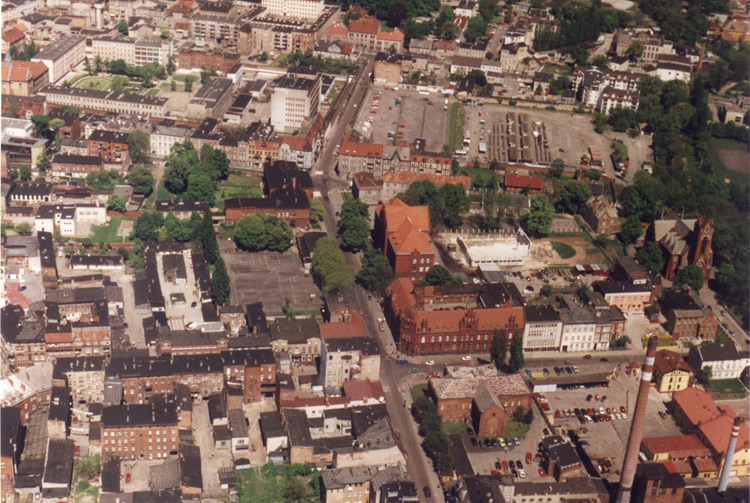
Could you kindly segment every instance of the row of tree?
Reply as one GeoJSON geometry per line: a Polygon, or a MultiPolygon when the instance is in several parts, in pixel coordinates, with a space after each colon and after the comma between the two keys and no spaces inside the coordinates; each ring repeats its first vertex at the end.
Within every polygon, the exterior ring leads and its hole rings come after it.
{"type": "Polygon", "coordinates": [[[537,27],[533,44],[534,51],[547,51],[553,49],[572,46],[585,42],[592,42],[597,40],[601,32],[611,32],[620,27],[625,27],[630,20],[630,15],[623,11],[601,7],[601,2],[583,3],[566,2],[561,4],[555,4],[552,9],[553,17],[559,21],[559,25],[549,25],[541,24],[537,27]]]}
{"type": "Polygon", "coordinates": [[[243,217],[235,224],[235,233],[234,237],[237,244],[241,247],[252,252],[264,250],[283,252],[289,248],[294,234],[285,219],[281,219],[274,215],[270,215],[262,213],[253,213],[243,217]]]}
{"type": "Polygon", "coordinates": [[[317,242],[313,252],[313,256],[312,267],[313,277],[322,291],[326,293],[336,288],[342,288],[353,289],[354,285],[351,268],[344,253],[339,248],[335,240],[329,237],[323,237],[317,242]]]}
{"type": "Polygon", "coordinates": [[[384,296],[387,287],[393,282],[394,276],[391,265],[381,249],[369,248],[364,254],[361,261],[362,268],[357,274],[357,279],[365,288],[381,297],[384,296]]]}
{"type": "Polygon", "coordinates": [[[353,252],[357,252],[365,250],[370,246],[370,237],[369,210],[367,204],[357,199],[349,198],[342,204],[338,226],[338,232],[341,237],[342,243],[345,249],[353,252]]]}
{"type": "Polygon", "coordinates": [[[422,443],[423,448],[434,464],[436,470],[442,475],[448,475],[452,473],[453,465],[453,460],[450,451],[450,439],[443,430],[443,422],[441,417],[434,402],[425,396],[421,396],[414,402],[412,411],[419,424],[419,434],[425,437],[422,443]]]}
{"type": "Polygon", "coordinates": [[[469,210],[470,201],[463,186],[456,184],[447,184],[439,188],[429,181],[417,181],[412,183],[406,191],[396,196],[410,206],[427,206],[429,210],[430,222],[433,231],[439,230],[445,227],[456,228],[462,226],[464,214],[469,210]]]}
{"type": "Polygon", "coordinates": [[[521,334],[517,333],[513,335],[510,351],[510,355],[508,359],[508,345],[509,341],[505,330],[495,330],[490,348],[490,357],[497,369],[505,373],[514,374],[524,367],[523,343],[521,334]]]}

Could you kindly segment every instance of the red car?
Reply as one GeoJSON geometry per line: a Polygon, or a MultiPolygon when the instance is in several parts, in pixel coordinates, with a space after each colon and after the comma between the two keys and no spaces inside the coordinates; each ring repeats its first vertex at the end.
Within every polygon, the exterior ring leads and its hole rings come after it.
{"type": "Polygon", "coordinates": [[[561,416],[560,410],[556,410],[554,414],[555,419],[556,418],[560,418],[561,416]]]}
{"type": "Polygon", "coordinates": [[[125,481],[126,483],[130,483],[131,481],[131,473],[127,473],[125,477],[125,481]]]}
{"type": "Polygon", "coordinates": [[[526,457],[526,464],[531,464],[532,462],[532,454],[531,452],[527,452],[526,457]]]}
{"type": "Polygon", "coordinates": [[[611,416],[609,414],[605,414],[604,417],[604,418],[607,422],[611,421],[611,416]]]}
{"type": "Polygon", "coordinates": [[[624,406],[621,406],[620,408],[620,412],[622,413],[626,413],[626,410],[624,406]]]}
{"type": "Polygon", "coordinates": [[[508,471],[509,469],[508,461],[507,460],[503,460],[502,463],[503,469],[504,471],[508,471]]]}
{"type": "Polygon", "coordinates": [[[538,472],[541,477],[545,477],[546,475],[546,474],[545,470],[541,467],[539,467],[538,470],[538,472]]]}
{"type": "Polygon", "coordinates": [[[585,360],[588,360],[592,358],[591,355],[586,355],[582,358],[585,360]]]}

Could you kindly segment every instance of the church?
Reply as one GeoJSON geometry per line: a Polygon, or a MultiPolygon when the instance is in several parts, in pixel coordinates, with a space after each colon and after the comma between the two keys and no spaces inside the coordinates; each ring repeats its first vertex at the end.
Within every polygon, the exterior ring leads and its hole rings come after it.
{"type": "Polygon", "coordinates": [[[713,259],[713,254],[711,246],[714,229],[714,220],[701,217],[697,219],[654,220],[647,230],[646,241],[652,241],[658,243],[662,248],[665,258],[662,275],[665,279],[672,281],[676,275],[682,268],[692,264],[698,266],[703,272],[704,281],[708,281],[713,259]]]}

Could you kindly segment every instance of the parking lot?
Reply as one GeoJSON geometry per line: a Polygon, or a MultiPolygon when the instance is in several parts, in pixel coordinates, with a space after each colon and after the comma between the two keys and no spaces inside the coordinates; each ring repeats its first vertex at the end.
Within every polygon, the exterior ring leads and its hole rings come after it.
{"type": "Polygon", "coordinates": [[[263,302],[266,314],[270,316],[281,312],[286,298],[289,298],[290,306],[298,312],[306,312],[321,309],[320,292],[310,276],[306,277],[295,245],[284,253],[268,252],[245,253],[241,251],[229,252],[230,242],[222,241],[220,246],[230,279],[232,304],[243,305],[259,302],[263,302]]]}
{"type": "MultiPolygon", "coordinates": [[[[609,382],[609,387],[565,390],[544,393],[553,416],[551,421],[559,432],[563,429],[577,432],[579,438],[585,442],[584,449],[596,466],[598,460],[603,460],[603,466],[609,461],[611,465],[610,473],[602,473],[603,476],[612,476],[613,480],[618,479],[621,468],[637,394],[639,379],[626,375],[624,371],[625,366],[621,365],[615,377],[609,382]],[[587,422],[583,425],[575,414],[566,415],[564,411],[577,409],[592,409],[592,414],[585,413],[593,420],[583,419],[587,422]],[[597,414],[597,423],[594,419],[594,409],[599,410],[604,408],[604,414],[597,414]],[[609,414],[610,420],[599,420],[609,414]],[[625,410],[625,418],[621,413],[623,406],[625,410]],[[554,418],[558,411],[560,417],[554,418]],[[620,414],[619,420],[615,414],[620,414]],[[607,407],[611,412],[607,414],[607,407]]],[[[661,394],[651,387],[649,394],[648,404],[644,424],[644,438],[648,437],[678,435],[682,434],[671,416],[665,414],[664,419],[658,412],[667,413],[665,404],[670,398],[670,394],[661,394]]]]}
{"type": "Polygon", "coordinates": [[[443,145],[448,142],[449,105],[445,105],[446,98],[438,93],[421,94],[415,90],[391,90],[381,87],[370,87],[367,95],[363,101],[354,127],[366,140],[391,146],[397,142],[413,143],[416,138],[424,138],[426,151],[441,152],[443,145]]]}

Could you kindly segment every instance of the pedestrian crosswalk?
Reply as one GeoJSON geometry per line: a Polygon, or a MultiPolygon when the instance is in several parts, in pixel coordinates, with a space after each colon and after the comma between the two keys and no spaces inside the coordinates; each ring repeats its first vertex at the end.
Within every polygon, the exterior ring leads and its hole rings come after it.
{"type": "Polygon", "coordinates": [[[387,385],[383,385],[383,389],[386,393],[390,392],[390,387],[387,385]]]}

